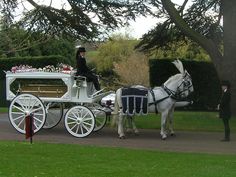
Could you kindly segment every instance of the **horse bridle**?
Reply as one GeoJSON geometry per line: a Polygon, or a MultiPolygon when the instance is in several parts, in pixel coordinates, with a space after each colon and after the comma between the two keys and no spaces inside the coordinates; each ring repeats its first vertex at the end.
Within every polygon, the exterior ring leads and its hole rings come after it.
{"type": "Polygon", "coordinates": [[[186,72],[185,76],[184,74],[183,80],[179,86],[177,87],[176,91],[170,89],[164,85],[162,87],[169,96],[170,97],[173,99],[177,100],[181,100],[181,94],[187,90],[189,91],[192,86],[193,88],[193,85],[188,81],[186,81],[185,81],[185,78],[188,77],[191,79],[191,76],[186,72]],[[180,90],[180,87],[184,84],[185,84],[184,87],[186,89],[180,90]],[[187,82],[187,84],[186,85],[186,83],[187,82]]]}

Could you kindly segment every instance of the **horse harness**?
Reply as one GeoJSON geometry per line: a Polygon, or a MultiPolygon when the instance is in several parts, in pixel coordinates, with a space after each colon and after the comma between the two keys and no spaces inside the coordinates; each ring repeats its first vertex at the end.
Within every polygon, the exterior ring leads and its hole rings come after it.
{"type": "MultiPolygon", "coordinates": [[[[185,91],[190,89],[193,85],[188,81],[184,81],[177,87],[177,91],[174,91],[170,89],[164,85],[161,86],[162,89],[166,92],[168,96],[161,98],[163,99],[156,100],[153,89],[150,89],[150,92],[152,96],[153,100],[153,102],[148,104],[150,105],[149,106],[154,104],[155,106],[155,110],[156,114],[158,113],[157,104],[167,99],[167,98],[171,98],[177,101],[182,99],[181,98],[181,96],[180,98],[181,93],[185,92],[185,91]],[[184,84],[184,88],[187,88],[180,91],[179,92],[179,88],[180,88],[182,84],[184,84]]],[[[184,79],[186,76],[190,76],[187,72],[186,75],[185,74],[184,79]]]]}

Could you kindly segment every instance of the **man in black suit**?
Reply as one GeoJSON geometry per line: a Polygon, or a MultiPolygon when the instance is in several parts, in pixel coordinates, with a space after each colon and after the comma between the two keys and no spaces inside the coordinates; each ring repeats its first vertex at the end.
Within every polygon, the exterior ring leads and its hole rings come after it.
{"type": "Polygon", "coordinates": [[[77,75],[85,76],[89,82],[93,82],[94,85],[96,90],[98,91],[100,90],[100,86],[97,76],[93,74],[87,66],[85,57],[85,53],[86,51],[84,47],[79,47],[76,54],[77,70],[76,76],[77,75]]]}
{"type": "Polygon", "coordinates": [[[222,94],[219,105],[219,116],[223,121],[224,125],[225,135],[224,139],[221,141],[230,141],[230,133],[229,120],[231,116],[230,102],[231,100],[230,85],[229,81],[222,81],[221,87],[222,89],[222,94]]]}

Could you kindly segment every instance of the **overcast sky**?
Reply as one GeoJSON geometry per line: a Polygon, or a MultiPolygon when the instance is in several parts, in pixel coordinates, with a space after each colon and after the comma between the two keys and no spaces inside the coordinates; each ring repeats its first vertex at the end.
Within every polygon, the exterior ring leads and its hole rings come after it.
{"type": "MultiPolygon", "coordinates": [[[[124,34],[126,33],[135,38],[139,38],[143,36],[142,35],[146,33],[155,26],[159,19],[150,17],[151,16],[146,16],[148,17],[140,17],[135,20],[137,21],[131,21],[129,27],[127,27],[120,29],[118,29],[114,32],[118,33],[122,33],[124,34]]],[[[38,2],[36,3],[48,5],[52,2],[52,6],[54,7],[61,8],[61,6],[62,2],[66,2],[63,0],[35,0],[38,2]]],[[[24,7],[28,9],[34,8],[26,1],[21,1],[24,2],[24,7]]],[[[178,4],[182,4],[184,0],[173,0],[171,1],[178,4]]],[[[19,14],[22,10],[19,9],[19,14]]],[[[66,3],[64,7],[65,9],[66,7],[66,3]]]]}

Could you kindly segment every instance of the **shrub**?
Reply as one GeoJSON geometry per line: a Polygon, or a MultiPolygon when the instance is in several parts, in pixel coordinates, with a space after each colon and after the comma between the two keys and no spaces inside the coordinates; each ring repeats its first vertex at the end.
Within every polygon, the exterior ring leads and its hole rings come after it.
{"type": "Polygon", "coordinates": [[[148,60],[146,56],[142,54],[138,53],[135,53],[133,54],[125,60],[122,61],[118,63],[114,63],[114,71],[119,77],[120,82],[121,82],[126,85],[138,85],[149,86],[149,71],[148,60]]]}

